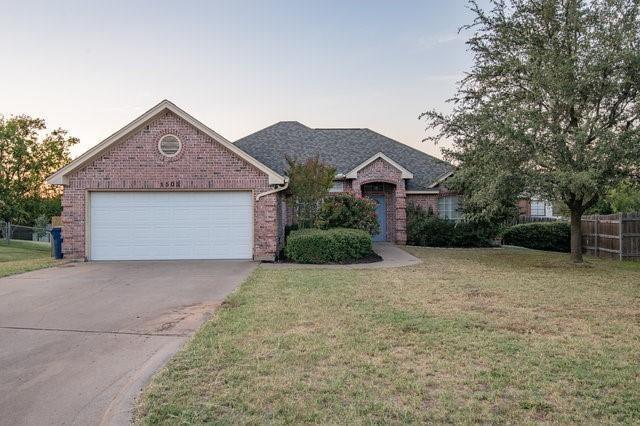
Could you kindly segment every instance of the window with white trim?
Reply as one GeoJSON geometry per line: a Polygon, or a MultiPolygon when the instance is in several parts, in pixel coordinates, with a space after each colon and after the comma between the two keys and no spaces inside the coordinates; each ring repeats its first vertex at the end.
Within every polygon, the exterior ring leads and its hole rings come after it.
{"type": "Polygon", "coordinates": [[[344,190],[344,181],[340,181],[336,180],[337,181],[333,181],[333,185],[332,186],[329,190],[330,193],[341,192],[345,191],[344,190]]]}
{"type": "Polygon", "coordinates": [[[537,200],[531,200],[531,216],[546,216],[546,203],[545,201],[537,200]]]}
{"type": "Polygon", "coordinates": [[[461,203],[461,196],[443,196],[438,199],[438,216],[443,219],[455,220],[459,220],[462,218],[461,203]]]}

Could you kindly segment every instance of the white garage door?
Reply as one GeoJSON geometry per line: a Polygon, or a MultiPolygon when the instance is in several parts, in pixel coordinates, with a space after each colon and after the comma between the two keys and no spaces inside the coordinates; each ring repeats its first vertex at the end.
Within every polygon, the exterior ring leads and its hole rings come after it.
{"type": "Polygon", "coordinates": [[[253,234],[252,229],[252,201],[250,192],[92,192],[90,198],[90,259],[95,260],[152,260],[189,259],[252,259],[253,234]]]}

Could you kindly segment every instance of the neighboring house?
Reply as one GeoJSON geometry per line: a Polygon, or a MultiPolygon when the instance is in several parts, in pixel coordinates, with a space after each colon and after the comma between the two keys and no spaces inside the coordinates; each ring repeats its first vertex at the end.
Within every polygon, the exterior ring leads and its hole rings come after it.
{"type": "Polygon", "coordinates": [[[538,197],[532,197],[530,198],[523,198],[518,201],[518,207],[520,216],[522,216],[537,218],[555,218],[559,217],[554,214],[554,207],[552,202],[538,197]]]}
{"type": "Polygon", "coordinates": [[[374,238],[402,244],[406,243],[406,205],[412,203],[431,209],[440,216],[455,219],[460,213],[458,195],[446,192],[439,184],[451,174],[452,167],[447,163],[368,129],[312,129],[297,122],[280,122],[232,143],[170,102],[163,101],[144,114],[49,177],[49,183],[63,186],[63,252],[67,258],[99,260],[192,259],[242,259],[273,260],[283,245],[285,224],[292,220],[286,204],[286,156],[301,160],[317,155],[338,170],[333,192],[347,192],[377,200],[381,233],[374,238]]]}

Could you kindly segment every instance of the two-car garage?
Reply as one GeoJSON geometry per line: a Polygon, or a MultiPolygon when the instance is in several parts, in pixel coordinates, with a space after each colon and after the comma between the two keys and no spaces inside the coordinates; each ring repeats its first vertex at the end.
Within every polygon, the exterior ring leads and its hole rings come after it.
{"type": "Polygon", "coordinates": [[[89,192],[89,222],[87,226],[88,258],[92,260],[163,260],[186,259],[251,259],[253,255],[253,210],[252,193],[248,191],[145,192],[141,191],[125,192],[89,192]]]}

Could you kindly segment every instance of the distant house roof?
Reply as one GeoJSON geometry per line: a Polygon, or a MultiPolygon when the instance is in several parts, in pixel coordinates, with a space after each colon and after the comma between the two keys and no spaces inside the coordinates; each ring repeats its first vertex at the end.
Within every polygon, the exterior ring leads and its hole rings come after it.
{"type": "Polygon", "coordinates": [[[296,121],[282,121],[238,140],[233,144],[281,175],[287,171],[286,156],[301,161],[319,155],[320,159],[336,168],[338,174],[346,174],[378,153],[382,153],[405,168],[414,175],[407,182],[407,190],[427,190],[440,178],[452,170],[452,166],[448,163],[366,128],[336,129],[312,129],[296,121]]]}

